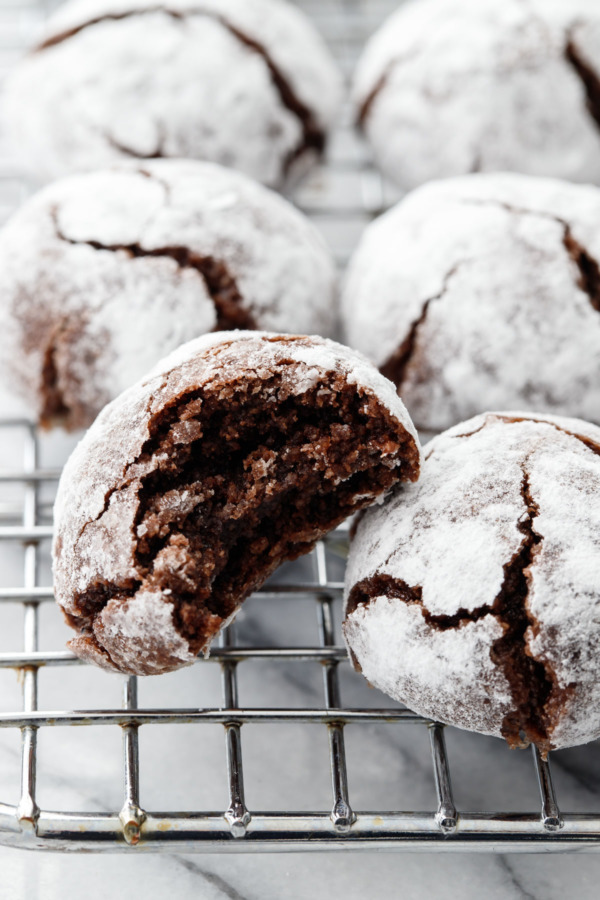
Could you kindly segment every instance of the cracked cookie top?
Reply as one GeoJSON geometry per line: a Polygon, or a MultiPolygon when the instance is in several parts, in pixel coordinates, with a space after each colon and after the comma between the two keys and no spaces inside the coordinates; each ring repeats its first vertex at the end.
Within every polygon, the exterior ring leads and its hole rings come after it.
{"type": "Polygon", "coordinates": [[[74,0],[61,7],[50,19],[40,43],[16,68],[6,87],[6,118],[20,157],[37,179],[48,179],[108,165],[128,157],[144,158],[173,157],[205,159],[238,169],[275,188],[301,174],[322,151],[340,96],[340,76],[322,39],[302,12],[282,0],[74,0]]]}
{"type": "Polygon", "coordinates": [[[419,188],[368,227],[350,265],[342,297],[342,315],[347,343],[362,351],[394,381],[418,428],[436,432],[489,408],[531,408],[600,422],[600,232],[600,189],[514,174],[487,174],[444,180],[419,188]]]}
{"type": "Polygon", "coordinates": [[[484,171],[514,171],[600,184],[600,11],[596,0],[421,0],[403,5],[370,40],[359,63],[353,90],[357,117],[373,147],[377,161],[386,174],[407,190],[434,178],[484,171]]]}
{"type": "Polygon", "coordinates": [[[287,332],[331,334],[335,315],[333,263],[320,236],[308,220],[281,197],[242,175],[207,162],[163,160],[74,176],[47,187],[23,206],[0,233],[0,360],[5,380],[24,394],[43,425],[60,423],[71,429],[88,425],[105,403],[125,389],[174,348],[197,335],[215,330],[266,328],[287,332]]]}
{"type": "Polygon", "coordinates": [[[597,676],[597,659],[600,648],[600,544],[600,428],[579,420],[522,413],[485,413],[446,432],[427,444],[421,481],[416,485],[397,488],[381,505],[363,513],[352,542],[346,582],[346,613],[344,632],[350,651],[369,682],[423,715],[467,729],[504,737],[512,747],[534,743],[544,750],[586,742],[600,736],[600,686],[597,676]]]}
{"type": "Polygon", "coordinates": [[[199,652],[206,652],[222,626],[233,617],[243,601],[283,561],[310,551],[316,540],[355,511],[368,505],[399,480],[418,478],[421,454],[415,430],[392,385],[357,353],[326,339],[253,332],[233,332],[202,336],[178,349],[146,378],[129,389],[103,410],[69,459],[61,478],[55,507],[54,580],[56,596],[77,636],[70,644],[75,653],[104,667],[137,674],[155,674],[191,663],[199,652]]]}

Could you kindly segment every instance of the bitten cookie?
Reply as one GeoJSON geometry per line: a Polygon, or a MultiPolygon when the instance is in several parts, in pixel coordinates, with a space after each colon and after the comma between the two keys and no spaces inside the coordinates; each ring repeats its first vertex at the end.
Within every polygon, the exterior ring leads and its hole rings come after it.
{"type": "Polygon", "coordinates": [[[6,118],[21,160],[37,178],[52,178],[105,166],[126,158],[184,157],[209,160],[238,169],[273,187],[301,173],[321,154],[340,96],[340,76],[322,39],[302,12],[283,0],[91,0],[71,0],[51,17],[40,43],[17,67],[6,86],[6,118]]]}
{"type": "Polygon", "coordinates": [[[513,413],[488,413],[461,424],[428,444],[420,484],[395,490],[385,503],[363,514],[352,543],[347,575],[344,635],[355,661],[372,684],[423,715],[470,730],[505,738],[513,748],[534,743],[543,751],[587,742],[600,736],[600,684],[597,671],[600,642],[600,428],[578,420],[513,413]]]}
{"type": "Polygon", "coordinates": [[[481,171],[512,171],[600,183],[600,8],[595,0],[420,0],[402,5],[371,39],[358,66],[354,88],[355,111],[383,171],[406,190],[435,178],[481,171]]]}
{"type": "Polygon", "coordinates": [[[199,652],[206,652],[221,627],[234,616],[243,600],[284,561],[308,552],[316,540],[353,512],[369,504],[398,480],[418,478],[421,455],[415,430],[394,389],[363,357],[333,342],[316,337],[289,337],[264,333],[237,332],[202,337],[177,350],[152,373],[105,408],[70,458],[60,482],[55,511],[54,573],[56,597],[78,635],[70,644],[75,653],[104,667],[135,674],[157,674],[191,663],[199,652]]]}
{"type": "Polygon", "coordinates": [[[165,160],[75,176],[50,185],[24,205],[0,233],[0,363],[5,381],[24,395],[39,421],[45,426],[60,424],[69,429],[87,426],[106,403],[145,374],[157,361],[190,338],[215,330],[266,328],[286,332],[330,334],[335,320],[335,268],[322,239],[310,222],[284,199],[241,174],[207,163],[165,160]]]}
{"type": "Polygon", "coordinates": [[[600,189],[511,174],[470,175],[421,187],[369,226],[351,263],[342,297],[342,312],[346,342],[366,354],[396,385],[418,428],[439,431],[488,408],[528,408],[600,421],[600,189]]]}

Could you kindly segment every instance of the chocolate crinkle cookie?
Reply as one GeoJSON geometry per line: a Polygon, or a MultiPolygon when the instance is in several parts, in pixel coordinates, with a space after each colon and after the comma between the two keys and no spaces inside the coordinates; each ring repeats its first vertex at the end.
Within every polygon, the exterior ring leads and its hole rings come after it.
{"type": "Polygon", "coordinates": [[[335,269],[329,253],[314,226],[284,199],[241,174],[204,162],[164,160],[79,175],[54,183],[29,200],[0,232],[0,367],[4,381],[23,395],[42,426],[61,425],[70,430],[88,426],[104,405],[146,373],[159,360],[187,340],[210,331],[236,329],[266,329],[286,332],[330,334],[335,320],[335,269]]]}
{"type": "Polygon", "coordinates": [[[243,600],[269,576],[281,562],[308,552],[319,538],[356,510],[368,505],[399,480],[415,480],[419,475],[420,451],[414,427],[392,386],[361,356],[326,339],[243,332],[204,336],[178,349],[151,374],[105,408],[70,458],[60,482],[55,510],[54,579],[57,599],[78,636],[69,644],[77,655],[110,669],[137,674],[157,674],[188,664],[208,648],[220,629],[234,616],[243,600]]]}
{"type": "Polygon", "coordinates": [[[600,642],[600,429],[583,421],[516,413],[487,413],[449,430],[428,444],[420,484],[395,490],[385,503],[363,514],[352,543],[347,577],[344,633],[353,658],[371,684],[423,715],[470,730],[505,738],[512,748],[534,743],[544,752],[589,741],[600,737],[600,684],[597,673],[600,642]]]}
{"type": "Polygon", "coordinates": [[[596,0],[423,0],[404,4],[370,40],[359,63],[354,88],[356,115],[384,172],[406,190],[432,179],[480,171],[513,171],[600,183],[600,7],[596,0]]]}
{"type": "Polygon", "coordinates": [[[528,408],[560,415],[572,415],[600,423],[600,192],[599,188],[513,174],[467,175],[422,186],[369,226],[350,265],[342,297],[342,315],[346,342],[367,355],[396,385],[418,429],[439,431],[490,408],[528,408]]]}
{"type": "Polygon", "coordinates": [[[17,66],[6,87],[6,118],[20,158],[37,177],[51,178],[104,166],[126,158],[182,157],[204,159],[237,168],[271,186],[279,186],[303,172],[322,153],[340,95],[340,76],[324,43],[304,13],[283,0],[74,0],[62,6],[50,19],[40,42],[17,66]]]}

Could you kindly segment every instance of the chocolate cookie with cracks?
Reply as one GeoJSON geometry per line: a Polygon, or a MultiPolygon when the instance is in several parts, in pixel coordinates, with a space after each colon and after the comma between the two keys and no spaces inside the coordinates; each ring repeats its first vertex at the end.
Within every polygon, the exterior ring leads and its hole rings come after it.
{"type": "Polygon", "coordinates": [[[395,488],[383,505],[361,514],[352,543],[348,566],[344,634],[353,659],[370,683],[422,715],[456,726],[504,738],[512,748],[535,744],[543,754],[599,737],[597,710],[600,700],[596,671],[598,632],[598,512],[592,498],[600,496],[600,429],[583,421],[523,413],[487,413],[448,431],[429,443],[422,478],[415,488],[395,488]]]}
{"type": "Polygon", "coordinates": [[[392,386],[355,353],[323,339],[228,333],[191,342],[196,351],[175,368],[168,364],[165,384],[159,375],[137,386],[101,414],[63,478],[59,494],[55,556],[57,595],[70,623],[81,635],[71,644],[76,653],[108,667],[143,675],[176,668],[208,649],[212,640],[243,602],[282,562],[308,552],[322,535],[400,480],[418,478],[420,452],[412,425],[392,386]],[[137,427],[144,437],[132,455],[125,451],[110,473],[100,460],[114,433],[136,419],[136,408],[152,408],[137,427]],[[74,491],[98,490],[101,483],[104,494],[101,506],[92,515],[93,502],[75,518],[67,498],[74,491]],[[108,531],[118,509],[127,508],[127,522],[120,513],[118,523],[129,546],[126,554],[117,534],[108,531]],[[166,626],[160,635],[149,626],[153,616],[166,626]]]}

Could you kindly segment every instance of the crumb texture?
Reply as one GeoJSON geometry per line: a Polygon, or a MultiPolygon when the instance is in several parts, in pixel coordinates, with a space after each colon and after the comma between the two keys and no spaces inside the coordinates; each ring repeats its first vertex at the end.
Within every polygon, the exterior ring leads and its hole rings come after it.
{"type": "Polygon", "coordinates": [[[426,0],[402,5],[371,38],[358,65],[354,86],[356,116],[370,141],[382,170],[407,191],[431,179],[475,172],[512,171],[563,178],[574,181],[600,183],[600,11],[595,0],[505,0],[426,0]]]}
{"type": "Polygon", "coordinates": [[[7,118],[14,138],[36,176],[55,177],[77,170],[88,170],[131,157],[150,159],[165,157],[206,159],[236,168],[271,186],[281,186],[288,178],[298,174],[324,149],[327,130],[338,107],[341,80],[324,42],[302,12],[283,0],[72,0],[53,15],[38,46],[16,69],[7,87],[7,118]]]}
{"type": "Polygon", "coordinates": [[[350,265],[343,291],[342,312],[346,341],[366,354],[395,383],[419,429],[439,431],[488,408],[528,408],[600,422],[600,240],[596,223],[600,215],[599,188],[513,174],[488,174],[449,179],[419,188],[368,227],[350,265]]]}
{"type": "Polygon", "coordinates": [[[61,423],[72,429],[87,426],[109,400],[133,383],[173,349],[196,335],[216,330],[264,328],[288,332],[330,334],[335,320],[335,275],[333,263],[320,235],[306,219],[281,197],[241,175],[209,163],[163,160],[75,176],[58,182],[38,193],[16,213],[0,234],[0,364],[6,381],[19,387],[43,424],[61,423]]]}
{"type": "Polygon", "coordinates": [[[152,675],[193,661],[198,652],[206,652],[225,622],[234,616],[243,600],[283,562],[309,551],[319,537],[402,479],[417,479],[421,454],[414,429],[392,386],[365,360],[346,348],[323,339],[287,337],[261,333],[236,332],[206,336],[180,348],[148,378],[120,396],[102,412],[71,458],[62,477],[56,504],[55,583],[57,598],[78,635],[72,645],[76,653],[110,669],[152,675]]]}
{"type": "Polygon", "coordinates": [[[590,741],[600,736],[600,692],[594,672],[600,641],[598,623],[600,552],[598,542],[600,483],[600,429],[582,421],[515,413],[487,413],[442,434],[428,445],[422,480],[416,485],[397,487],[383,505],[367,511],[360,520],[352,545],[347,575],[344,632],[350,650],[368,681],[423,715],[464,728],[505,738],[513,748],[534,743],[543,751],[590,741]]]}

